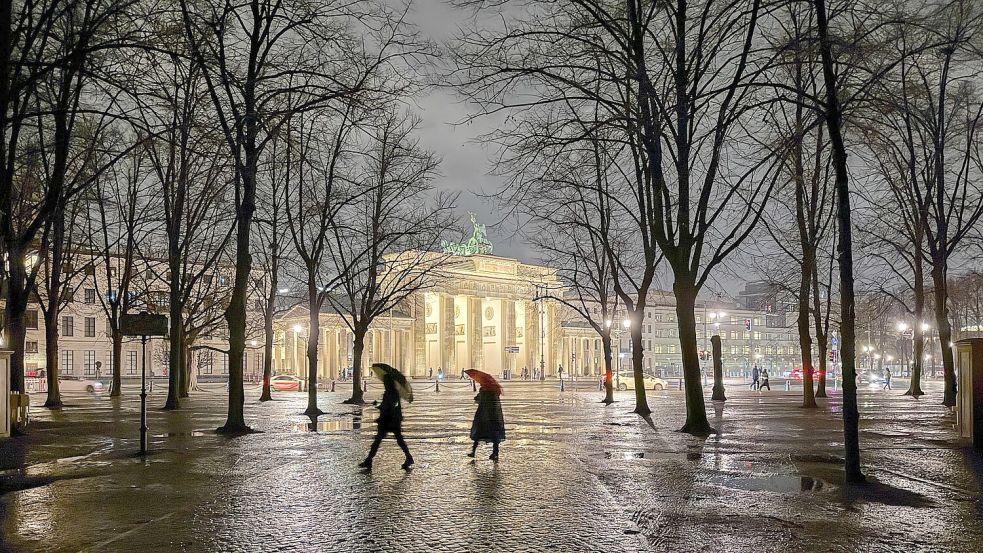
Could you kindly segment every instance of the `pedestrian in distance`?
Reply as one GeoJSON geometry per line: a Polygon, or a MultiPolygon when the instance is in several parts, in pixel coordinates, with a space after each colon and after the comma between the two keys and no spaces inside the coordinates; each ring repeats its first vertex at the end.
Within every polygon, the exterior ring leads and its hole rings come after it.
{"type": "Polygon", "coordinates": [[[402,469],[408,469],[414,464],[414,460],[410,452],[403,436],[401,427],[403,418],[401,406],[401,399],[406,399],[410,404],[413,400],[412,390],[404,375],[394,368],[384,363],[376,363],[372,365],[372,371],[383,381],[384,391],[381,403],[377,400],[372,403],[381,411],[377,421],[377,431],[367,457],[358,466],[371,471],[374,459],[383,439],[391,432],[405,455],[405,460],[402,465],[402,469]]]}
{"type": "Polygon", "coordinates": [[[752,371],[752,381],[750,385],[750,390],[759,390],[760,388],[759,380],[760,376],[760,372],[757,366],[755,365],[752,371]]]}
{"type": "Polygon", "coordinates": [[[762,369],[760,375],[761,382],[758,388],[759,391],[764,388],[767,387],[769,391],[771,390],[769,380],[769,375],[767,369],[762,369]]]}
{"type": "Polygon", "coordinates": [[[884,385],[882,389],[891,390],[891,384],[892,374],[889,368],[885,368],[884,375],[884,385]]]}
{"type": "Polygon", "coordinates": [[[491,375],[474,369],[468,369],[467,374],[480,385],[474,400],[478,405],[473,421],[470,433],[470,437],[473,443],[472,448],[468,456],[474,458],[480,442],[488,442],[492,444],[493,450],[489,459],[497,462],[499,458],[499,443],[505,440],[504,418],[501,405],[500,397],[502,393],[502,387],[491,375]]]}

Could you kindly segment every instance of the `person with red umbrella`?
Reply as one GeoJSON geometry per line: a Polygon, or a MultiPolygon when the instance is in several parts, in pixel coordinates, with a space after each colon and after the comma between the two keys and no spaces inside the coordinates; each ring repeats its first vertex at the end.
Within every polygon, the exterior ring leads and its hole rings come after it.
{"type": "Polygon", "coordinates": [[[493,451],[489,459],[496,462],[499,457],[499,443],[505,440],[505,432],[504,419],[500,399],[502,392],[502,387],[490,374],[474,369],[469,369],[464,372],[479,385],[478,393],[475,397],[475,401],[478,405],[473,421],[470,433],[473,444],[469,457],[475,457],[477,448],[480,441],[489,442],[493,445],[493,451]]]}

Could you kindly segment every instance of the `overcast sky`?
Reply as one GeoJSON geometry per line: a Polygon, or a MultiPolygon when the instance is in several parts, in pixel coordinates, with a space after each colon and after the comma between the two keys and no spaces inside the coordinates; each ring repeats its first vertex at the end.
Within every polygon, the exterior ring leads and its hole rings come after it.
{"type": "MultiPolygon", "coordinates": [[[[500,224],[504,216],[503,209],[484,196],[495,194],[503,185],[504,179],[490,174],[492,152],[476,141],[478,137],[495,128],[500,120],[489,117],[464,125],[459,124],[473,107],[468,105],[450,89],[436,88],[416,100],[415,110],[423,118],[419,134],[422,145],[436,152],[443,160],[437,185],[442,191],[460,191],[459,210],[462,223],[461,231],[467,238],[471,232],[467,214],[469,210],[477,214],[479,222],[485,223],[496,254],[519,259],[526,262],[536,262],[536,253],[517,235],[514,220],[510,219],[500,224]]],[[[456,9],[444,0],[412,0],[411,20],[422,32],[441,44],[454,37],[470,16],[469,11],[456,9]]],[[[735,295],[746,280],[756,280],[754,275],[742,275],[737,262],[737,271],[721,268],[708,283],[703,294],[719,298],[718,294],[735,295]]],[[[660,275],[656,287],[670,288],[666,275],[660,275]]]]}
{"type": "MultiPolygon", "coordinates": [[[[461,192],[459,203],[463,234],[470,236],[470,222],[467,217],[467,211],[475,211],[480,222],[486,224],[489,236],[494,245],[494,254],[518,258],[524,261],[535,261],[535,254],[515,234],[514,224],[496,225],[503,217],[502,210],[482,196],[493,194],[502,187],[503,179],[490,175],[490,153],[475,139],[495,127],[496,119],[487,118],[465,125],[456,125],[469,114],[469,107],[449,89],[433,89],[425,96],[418,99],[417,111],[423,120],[420,136],[422,144],[440,155],[443,160],[438,186],[441,190],[461,192]]],[[[469,12],[455,9],[443,0],[413,0],[412,20],[423,32],[439,43],[451,38],[466,20],[469,12]]]]}

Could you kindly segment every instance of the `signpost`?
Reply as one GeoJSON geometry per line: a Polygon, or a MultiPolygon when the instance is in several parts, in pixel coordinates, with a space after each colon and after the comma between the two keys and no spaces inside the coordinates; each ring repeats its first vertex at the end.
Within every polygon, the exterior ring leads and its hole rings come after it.
{"type": "Polygon", "coordinates": [[[513,354],[517,354],[520,350],[520,346],[505,346],[504,349],[505,353],[508,354],[509,366],[509,370],[514,371],[514,359],[513,354]]]}
{"type": "Polygon", "coordinates": [[[144,456],[147,452],[147,434],[146,399],[147,395],[146,388],[146,344],[149,336],[166,336],[168,332],[168,321],[166,316],[144,312],[137,314],[123,314],[120,318],[120,327],[123,335],[130,336],[140,336],[143,350],[141,381],[140,444],[140,454],[144,456]]]}

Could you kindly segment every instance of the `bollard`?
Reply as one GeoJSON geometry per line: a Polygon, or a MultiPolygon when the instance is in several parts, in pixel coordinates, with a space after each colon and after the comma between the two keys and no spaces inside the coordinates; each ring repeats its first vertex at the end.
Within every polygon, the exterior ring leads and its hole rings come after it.
{"type": "Polygon", "coordinates": [[[681,377],[678,381],[678,389],[679,391],[683,391],[684,387],[684,381],[681,377]]]}
{"type": "Polygon", "coordinates": [[[472,379],[471,382],[473,391],[477,391],[476,382],[476,381],[472,379]]]}
{"type": "Polygon", "coordinates": [[[791,381],[787,380],[785,382],[785,389],[786,391],[790,391],[790,382],[791,381]]]}
{"type": "Polygon", "coordinates": [[[362,391],[365,392],[366,392],[368,387],[367,385],[367,381],[363,379],[362,384],[362,391]]]}
{"type": "Polygon", "coordinates": [[[332,378],[331,385],[331,392],[335,392],[336,385],[336,381],[333,379],[332,378]]]}
{"type": "Polygon", "coordinates": [[[439,386],[439,379],[438,379],[436,380],[435,381],[435,392],[439,392],[440,391],[439,386]]]}
{"type": "Polygon", "coordinates": [[[560,391],[563,392],[565,391],[563,378],[562,380],[562,377],[560,380],[560,391]]]}

